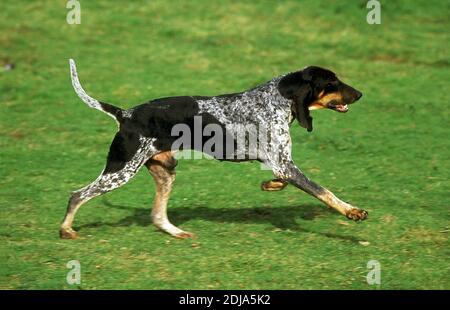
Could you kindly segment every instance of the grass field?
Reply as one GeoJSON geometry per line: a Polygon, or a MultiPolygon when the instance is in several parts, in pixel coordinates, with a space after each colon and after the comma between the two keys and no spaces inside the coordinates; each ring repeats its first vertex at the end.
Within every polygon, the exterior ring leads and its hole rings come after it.
{"type": "Polygon", "coordinates": [[[7,289],[450,289],[449,246],[449,83],[450,73],[449,47],[450,5],[442,1],[382,1],[382,25],[367,25],[365,1],[171,1],[131,1],[125,5],[115,1],[81,1],[81,25],[67,25],[65,1],[42,1],[6,1],[0,11],[0,65],[15,63],[14,70],[0,70],[0,288],[7,289]],[[209,160],[180,160],[168,215],[175,224],[198,235],[196,240],[178,240],[157,231],[149,220],[154,191],[153,181],[144,168],[128,185],[88,203],[78,213],[74,227],[80,232],[77,240],[59,240],[58,231],[70,192],[92,182],[101,171],[116,125],[108,116],[89,108],[77,98],[70,83],[68,58],[76,59],[81,81],[90,95],[126,108],[159,97],[175,95],[211,95],[241,91],[278,75],[314,64],[332,69],[346,82],[364,92],[364,97],[345,115],[329,111],[314,111],[314,132],[308,133],[296,123],[292,126],[293,158],[308,176],[343,199],[369,211],[369,220],[357,224],[324,207],[320,202],[291,186],[280,192],[261,192],[260,182],[273,176],[255,163],[225,163],[209,160]],[[80,260],[82,285],[71,286],[66,283],[67,261],[80,260]],[[366,284],[367,262],[374,259],[381,263],[381,285],[366,284]]]}

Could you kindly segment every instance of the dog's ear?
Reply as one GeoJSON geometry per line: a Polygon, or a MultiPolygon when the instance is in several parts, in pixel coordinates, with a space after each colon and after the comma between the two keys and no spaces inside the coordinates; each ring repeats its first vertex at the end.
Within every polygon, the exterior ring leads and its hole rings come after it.
{"type": "Polygon", "coordinates": [[[296,117],[302,127],[306,128],[308,132],[312,131],[312,117],[310,116],[309,107],[308,109],[312,96],[312,89],[309,83],[303,79],[302,72],[296,72],[287,75],[280,80],[278,84],[278,90],[282,96],[288,99],[293,100],[293,109],[296,117]]]}
{"type": "Polygon", "coordinates": [[[297,119],[302,127],[306,128],[308,132],[311,132],[313,128],[312,125],[312,118],[309,111],[309,99],[311,95],[312,90],[310,84],[305,84],[300,87],[294,98],[295,106],[295,112],[297,119]]]}

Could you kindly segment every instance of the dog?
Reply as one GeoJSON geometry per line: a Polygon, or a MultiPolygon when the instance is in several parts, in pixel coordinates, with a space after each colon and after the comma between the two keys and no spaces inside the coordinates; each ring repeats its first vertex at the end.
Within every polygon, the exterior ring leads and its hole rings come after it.
{"type": "MultiPolygon", "coordinates": [[[[177,238],[193,237],[193,234],[177,227],[170,222],[167,215],[167,204],[175,177],[175,169],[177,162],[173,145],[177,138],[171,134],[175,124],[183,124],[189,128],[198,126],[198,117],[202,120],[201,129],[211,124],[223,129],[228,138],[229,127],[252,124],[270,129],[271,137],[269,143],[263,143],[258,138],[255,145],[240,145],[232,138],[231,146],[225,143],[211,152],[212,156],[217,159],[237,162],[254,159],[263,163],[272,170],[275,178],[261,183],[261,189],[267,191],[278,191],[290,184],[306,192],[350,219],[357,221],[367,219],[367,212],[337,198],[332,192],[308,179],[292,160],[289,127],[295,119],[309,132],[313,129],[310,110],[329,109],[342,113],[348,112],[349,106],[361,98],[361,92],[339,80],[332,71],[315,66],[310,66],[303,69],[276,77],[263,84],[243,92],[208,97],[204,96],[185,96],[156,99],[126,110],[90,97],[83,89],[78,78],[75,62],[70,58],[70,69],[73,88],[80,99],[89,106],[105,113],[116,121],[119,128],[111,144],[104,169],[96,180],[71,194],[66,214],[60,228],[60,237],[74,239],[78,236],[71,226],[79,206],[94,198],[126,184],[138,171],[142,166],[146,166],[153,178],[156,186],[155,200],[151,215],[154,225],[163,231],[177,238]]],[[[195,150],[204,151],[205,140],[190,147],[195,150]]]]}

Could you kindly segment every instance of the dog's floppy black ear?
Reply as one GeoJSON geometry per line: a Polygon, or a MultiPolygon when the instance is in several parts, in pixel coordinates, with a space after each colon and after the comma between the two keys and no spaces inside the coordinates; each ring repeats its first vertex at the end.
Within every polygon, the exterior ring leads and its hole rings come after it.
{"type": "Polygon", "coordinates": [[[295,112],[297,119],[302,127],[306,128],[308,132],[311,132],[313,128],[312,125],[312,118],[309,111],[309,98],[312,91],[310,84],[306,84],[301,86],[299,90],[294,98],[295,104],[295,112]]]}
{"type": "Polygon", "coordinates": [[[295,101],[293,106],[295,115],[301,126],[307,129],[308,132],[312,131],[312,118],[310,114],[308,106],[312,96],[312,89],[309,83],[305,81],[302,77],[302,72],[296,72],[287,75],[280,80],[278,84],[278,89],[281,95],[286,98],[295,101]]]}

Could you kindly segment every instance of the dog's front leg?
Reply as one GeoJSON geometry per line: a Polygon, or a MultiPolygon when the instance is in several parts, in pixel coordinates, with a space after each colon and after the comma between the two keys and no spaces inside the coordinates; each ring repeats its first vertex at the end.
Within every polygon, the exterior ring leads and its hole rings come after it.
{"type": "Polygon", "coordinates": [[[274,168],[274,173],[278,178],[282,179],[315,197],[330,207],[336,210],[350,219],[355,220],[363,220],[367,218],[368,212],[353,206],[337,198],[332,192],[308,179],[296,165],[291,161],[290,161],[280,167],[274,168]]]}

